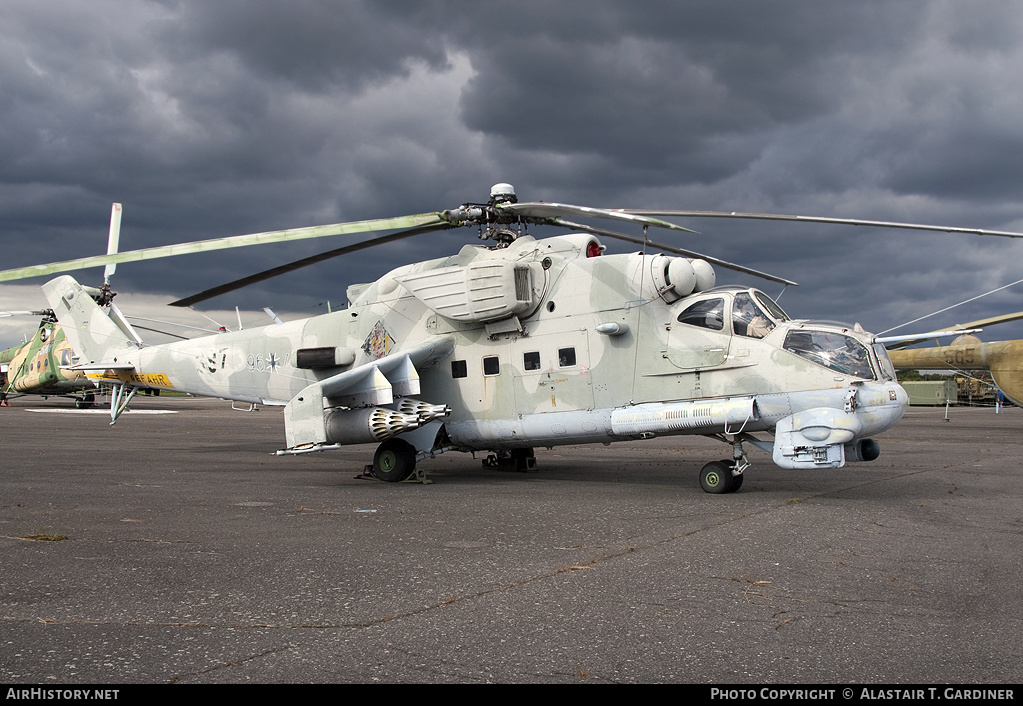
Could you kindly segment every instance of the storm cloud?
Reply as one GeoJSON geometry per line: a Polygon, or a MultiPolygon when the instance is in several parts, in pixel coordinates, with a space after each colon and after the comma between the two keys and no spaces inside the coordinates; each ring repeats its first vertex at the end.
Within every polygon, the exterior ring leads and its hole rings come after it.
{"type": "MultiPolygon", "coordinates": [[[[493,182],[512,182],[522,200],[559,201],[587,206],[777,212],[1023,231],[1023,208],[1016,193],[1023,173],[1023,17],[1014,2],[520,2],[509,4],[429,0],[422,2],[235,1],[37,2],[10,0],[0,5],[0,235],[4,268],[102,253],[111,201],[124,203],[122,249],[284,228],[438,210],[485,199],[493,182]]],[[[1018,262],[1023,242],[970,236],[804,224],[692,219],[681,223],[700,232],[679,245],[798,281],[780,300],[792,316],[857,321],[877,332],[1022,278],[1018,262]]],[[[445,256],[476,237],[469,229],[434,234],[330,262],[213,300],[208,306],[316,313],[323,301],[343,302],[345,289],[409,261],[445,256]]],[[[119,291],[173,298],[341,244],[333,239],[120,266],[115,283],[119,291]]],[[[1018,286],[915,325],[917,330],[1023,309],[1018,286]]],[[[30,286],[0,287],[0,309],[38,308],[30,286]]],[[[9,344],[33,324],[5,322],[0,334],[9,344]]],[[[757,282],[719,270],[718,282],[757,282]]],[[[85,283],[99,278],[99,271],[79,274],[85,283]]],[[[997,336],[1022,334],[1009,326],[997,336]]],[[[778,286],[758,283],[775,296],[778,286]]]]}

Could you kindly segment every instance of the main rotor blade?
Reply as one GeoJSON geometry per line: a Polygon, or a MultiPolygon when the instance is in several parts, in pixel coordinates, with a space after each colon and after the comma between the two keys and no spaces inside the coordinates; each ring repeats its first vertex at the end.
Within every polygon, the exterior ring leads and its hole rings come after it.
{"type": "Polygon", "coordinates": [[[1016,312],[1016,313],[1001,315],[957,325],[953,329],[960,329],[980,327],[986,327],[994,325],[1023,319],[1023,312],[1016,312]]]}
{"type": "Polygon", "coordinates": [[[604,229],[574,223],[560,219],[552,219],[557,225],[580,230],[654,248],[688,257],[702,259],[724,268],[752,275],[766,280],[788,285],[799,286],[796,282],[733,263],[692,251],[604,229]]]}
{"type": "Polygon", "coordinates": [[[875,342],[883,344],[888,350],[898,350],[924,341],[951,336],[958,336],[976,333],[983,331],[983,328],[966,328],[960,329],[956,329],[930,332],[925,334],[912,334],[896,336],[883,336],[875,337],[875,342]]]}
{"type": "MultiPolygon", "coordinates": [[[[974,332],[993,325],[1010,322],[1023,319],[1023,311],[1010,314],[1000,315],[953,326],[950,330],[939,333],[950,335],[961,335],[974,332]]],[[[878,342],[883,342],[889,350],[896,350],[908,347],[936,337],[936,332],[893,337],[878,338],[878,342]]]]}
{"type": "Polygon", "coordinates": [[[439,225],[429,225],[410,229],[349,245],[308,257],[254,274],[237,280],[208,289],[196,294],[170,303],[170,306],[186,307],[249,285],[342,255],[375,246],[437,230],[442,230],[458,227],[452,224],[444,223],[439,225]]]}
{"type": "Polygon", "coordinates": [[[1017,238],[1023,238],[1023,233],[967,228],[868,220],[790,215],[734,212],[665,210],[625,209],[615,209],[616,212],[639,215],[667,217],[697,217],[795,221],[814,222],[832,224],[921,230],[1017,238]]]}
{"type": "Polygon", "coordinates": [[[502,212],[506,212],[522,217],[543,219],[553,221],[564,215],[602,218],[628,222],[645,226],[650,226],[691,233],[697,232],[663,220],[645,217],[652,214],[642,214],[635,212],[575,206],[566,204],[537,202],[533,203],[499,204],[497,208],[502,212]]]}
{"type": "Polygon", "coordinates": [[[31,311],[25,310],[21,310],[17,311],[0,311],[0,318],[19,316],[43,316],[53,313],[49,310],[35,310],[31,311]]]}
{"type": "Polygon", "coordinates": [[[438,212],[390,218],[342,223],[235,236],[150,248],[15,269],[0,272],[0,281],[7,281],[101,266],[232,248],[346,234],[414,227],[450,225],[438,212]]]}

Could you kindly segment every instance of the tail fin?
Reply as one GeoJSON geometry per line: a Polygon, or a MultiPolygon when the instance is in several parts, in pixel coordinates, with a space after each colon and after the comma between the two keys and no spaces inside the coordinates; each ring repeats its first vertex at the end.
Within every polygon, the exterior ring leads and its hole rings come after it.
{"type": "Polygon", "coordinates": [[[43,292],[73,348],[81,357],[82,362],[91,364],[114,363],[124,364],[129,362],[129,355],[138,350],[138,342],[134,340],[109,316],[107,311],[96,303],[88,291],[72,277],[64,275],[51,280],[42,286],[43,292]]]}

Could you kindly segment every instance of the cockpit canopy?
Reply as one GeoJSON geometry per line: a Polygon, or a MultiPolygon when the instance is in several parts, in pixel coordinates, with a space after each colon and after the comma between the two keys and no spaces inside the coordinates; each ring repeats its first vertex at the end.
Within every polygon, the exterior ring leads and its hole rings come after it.
{"type": "Polygon", "coordinates": [[[783,310],[769,297],[759,290],[729,287],[715,289],[705,293],[718,296],[708,296],[684,308],[677,318],[678,322],[718,331],[725,331],[726,315],[730,316],[731,332],[737,335],[754,338],[763,338],[781,323],[790,320],[783,310]],[[730,301],[730,307],[725,305],[730,301]]]}
{"type": "MultiPolygon", "coordinates": [[[[895,379],[895,374],[886,352],[881,344],[872,345],[873,351],[860,339],[847,333],[848,329],[843,324],[829,324],[825,322],[807,322],[802,324],[795,323],[785,327],[784,339],[775,340],[783,349],[799,357],[844,375],[864,379],[895,379]]],[[[775,301],[759,290],[736,287],[720,287],[701,293],[699,300],[684,306],[676,318],[679,323],[717,332],[726,337],[734,336],[758,339],[764,338],[781,325],[791,320],[775,301]]]]}

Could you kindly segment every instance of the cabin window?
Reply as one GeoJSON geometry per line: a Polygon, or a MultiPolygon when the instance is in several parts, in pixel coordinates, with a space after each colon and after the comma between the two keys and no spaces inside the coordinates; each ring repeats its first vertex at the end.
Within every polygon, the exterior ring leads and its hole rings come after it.
{"type": "Polygon", "coordinates": [[[756,338],[763,338],[776,326],[748,293],[743,292],[735,295],[732,307],[732,320],[734,333],[741,336],[756,338]]]}
{"type": "Polygon", "coordinates": [[[451,361],[452,378],[463,378],[467,377],[467,362],[464,360],[451,361]]]}
{"type": "Polygon", "coordinates": [[[562,367],[570,367],[576,365],[576,352],[574,347],[564,348],[558,350],[559,366],[562,367]]]}
{"type": "Polygon", "coordinates": [[[525,371],[531,371],[540,370],[541,366],[539,352],[526,352],[523,357],[523,363],[525,371]]]}
{"type": "Polygon", "coordinates": [[[686,308],[678,317],[678,322],[722,332],[724,328],[724,298],[716,298],[699,301],[686,308]]]}
{"type": "Polygon", "coordinates": [[[61,353],[61,366],[71,366],[71,349],[64,349],[61,353]]]}
{"type": "Polygon", "coordinates": [[[494,376],[500,374],[500,367],[499,358],[496,356],[491,356],[483,358],[483,370],[485,376],[494,376]]]}

